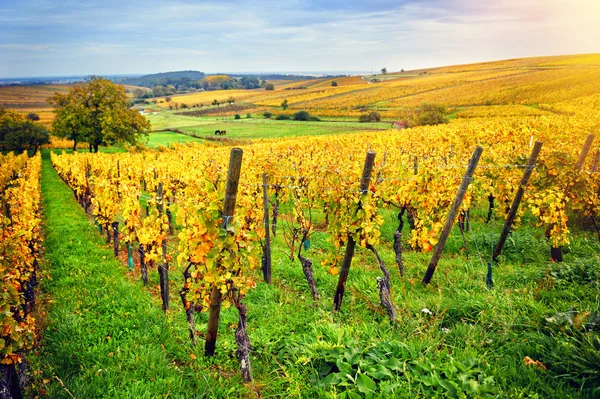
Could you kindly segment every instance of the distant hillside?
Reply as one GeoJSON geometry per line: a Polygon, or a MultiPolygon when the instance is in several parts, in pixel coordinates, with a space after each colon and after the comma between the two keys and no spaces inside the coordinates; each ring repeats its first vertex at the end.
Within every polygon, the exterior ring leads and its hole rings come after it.
{"type": "Polygon", "coordinates": [[[190,83],[199,81],[205,77],[204,72],[188,70],[189,71],[179,71],[160,73],[141,76],[142,77],[124,79],[119,81],[117,83],[139,86],[151,88],[157,86],[171,85],[176,87],[181,86],[188,86],[190,83]]]}

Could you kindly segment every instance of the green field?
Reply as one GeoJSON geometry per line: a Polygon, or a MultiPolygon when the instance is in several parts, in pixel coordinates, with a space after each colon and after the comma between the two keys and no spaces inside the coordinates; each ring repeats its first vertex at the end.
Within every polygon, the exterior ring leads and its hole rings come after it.
{"type": "MultiPolygon", "coordinates": [[[[278,120],[266,119],[261,116],[257,116],[235,120],[233,117],[195,117],[179,115],[168,111],[163,111],[158,114],[146,116],[152,125],[152,130],[177,129],[189,134],[214,137],[215,130],[227,130],[227,137],[243,139],[265,139],[295,136],[320,135],[336,133],[343,133],[362,130],[381,130],[390,128],[390,124],[386,122],[376,123],[361,123],[356,121],[338,118],[331,118],[318,122],[308,122],[288,120],[278,120]]],[[[151,148],[156,146],[150,143],[151,148]]]]}
{"type": "Polygon", "coordinates": [[[177,133],[171,132],[151,132],[148,136],[146,145],[150,148],[156,148],[160,145],[169,147],[168,146],[173,143],[199,142],[203,141],[202,140],[192,137],[177,133]]]}

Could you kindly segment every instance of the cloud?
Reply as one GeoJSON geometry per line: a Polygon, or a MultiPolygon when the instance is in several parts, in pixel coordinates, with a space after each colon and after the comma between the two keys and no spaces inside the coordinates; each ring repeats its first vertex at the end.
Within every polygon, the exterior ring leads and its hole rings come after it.
{"type": "Polygon", "coordinates": [[[291,71],[356,70],[413,68],[525,56],[598,51],[600,10],[597,0],[573,0],[566,6],[563,0],[498,0],[494,2],[474,0],[407,0],[341,1],[294,0],[266,1],[233,0],[228,2],[179,0],[171,1],[144,0],[66,1],[35,0],[27,9],[21,2],[12,2],[0,10],[0,24],[3,28],[0,38],[0,57],[10,56],[11,63],[0,63],[0,76],[18,76],[25,72],[36,75],[155,72],[160,70],[195,69],[206,71],[291,71]]]}

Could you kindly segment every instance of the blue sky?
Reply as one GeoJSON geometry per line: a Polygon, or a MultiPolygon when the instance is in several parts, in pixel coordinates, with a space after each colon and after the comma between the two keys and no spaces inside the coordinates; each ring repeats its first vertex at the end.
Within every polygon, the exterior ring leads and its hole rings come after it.
{"type": "Polygon", "coordinates": [[[133,0],[76,1],[72,0],[0,0],[0,77],[48,76],[144,73],[190,69],[207,72],[316,71],[369,71],[386,67],[389,71],[530,56],[600,52],[600,0],[397,0],[343,0],[327,1],[307,0],[251,1],[133,0]]]}

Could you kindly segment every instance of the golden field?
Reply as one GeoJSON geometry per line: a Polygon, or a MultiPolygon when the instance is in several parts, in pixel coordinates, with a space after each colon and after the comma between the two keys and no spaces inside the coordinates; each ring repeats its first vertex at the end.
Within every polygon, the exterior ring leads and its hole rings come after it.
{"type": "MultiPolygon", "coordinates": [[[[307,110],[316,116],[356,118],[364,111],[379,111],[384,119],[393,120],[401,118],[404,113],[423,103],[434,103],[446,106],[459,118],[479,118],[521,116],[541,116],[556,113],[585,113],[588,108],[597,108],[600,91],[600,54],[575,55],[527,58],[465,65],[460,65],[401,72],[393,72],[383,75],[315,79],[302,81],[273,81],[276,90],[268,91],[263,89],[199,91],[194,93],[175,95],[167,102],[165,97],[154,99],[156,106],[166,110],[175,107],[202,108],[202,115],[231,116],[237,113],[261,113],[268,110],[277,113],[292,113],[299,110],[307,110]],[[224,105],[216,106],[211,105],[214,100],[224,103],[232,98],[244,108],[227,110],[224,105]],[[289,107],[287,111],[282,110],[281,103],[286,100],[289,107]],[[338,86],[331,86],[334,80],[338,86]]],[[[16,109],[24,113],[37,112],[45,124],[50,124],[53,117],[46,99],[56,92],[65,92],[69,86],[63,85],[17,86],[0,87],[0,105],[16,109]]]]}

